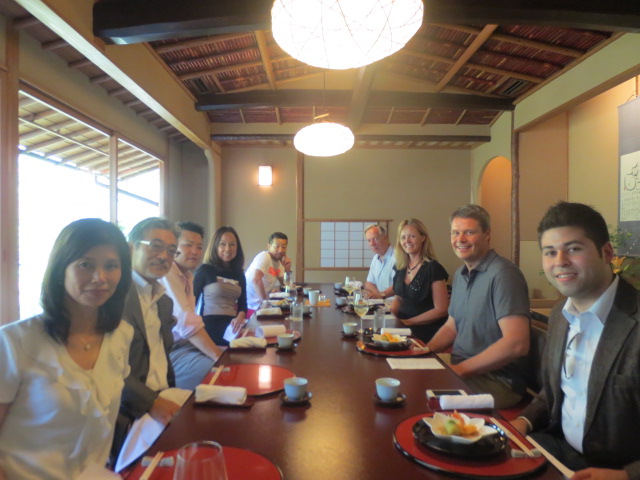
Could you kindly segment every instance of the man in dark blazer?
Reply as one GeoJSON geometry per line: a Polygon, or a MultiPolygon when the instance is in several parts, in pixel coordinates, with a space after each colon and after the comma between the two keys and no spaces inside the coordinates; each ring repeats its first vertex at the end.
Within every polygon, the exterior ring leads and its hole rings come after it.
{"type": "Polygon", "coordinates": [[[139,222],[132,230],[129,236],[129,242],[132,254],[133,280],[125,308],[124,319],[134,327],[134,335],[129,354],[130,375],[125,381],[114,441],[113,453],[117,454],[133,421],[146,413],[163,424],[167,425],[180,406],[159,396],[160,391],[175,386],[175,376],[168,356],[173,343],[172,329],[175,320],[172,314],[173,306],[172,300],[164,293],[165,288],[157,281],[166,275],[170,268],[177,250],[177,242],[172,223],[165,219],[153,217],[139,222]]]}
{"type": "Polygon", "coordinates": [[[538,228],[543,268],[548,279],[567,299],[566,303],[555,306],[550,317],[547,344],[543,361],[543,387],[539,395],[512,424],[523,434],[533,431],[532,437],[570,468],[577,471],[573,479],[640,479],[640,329],[640,293],[623,279],[613,274],[610,263],[614,255],[606,223],[601,215],[588,205],[561,202],[548,210],[538,228]]]}

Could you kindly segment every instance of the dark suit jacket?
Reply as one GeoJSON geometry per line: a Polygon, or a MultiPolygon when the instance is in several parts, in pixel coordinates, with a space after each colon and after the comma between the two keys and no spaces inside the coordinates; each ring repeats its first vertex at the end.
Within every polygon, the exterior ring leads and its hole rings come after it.
{"type": "MultiPolygon", "coordinates": [[[[125,381],[122,398],[120,413],[132,419],[139,418],[150,409],[159,394],[146,386],[146,382],[149,369],[149,357],[150,353],[141,306],[136,286],[132,283],[123,314],[126,321],[134,327],[134,334],[130,349],[129,362],[131,369],[130,375],[125,381]]],[[[172,327],[176,323],[172,314],[173,308],[173,302],[167,295],[163,295],[157,303],[159,316],[161,323],[161,333],[167,357],[168,367],[168,386],[175,386],[175,377],[169,357],[169,353],[173,344],[172,327]]]]}
{"type": "MultiPolygon", "coordinates": [[[[607,318],[594,358],[588,383],[587,406],[583,444],[584,457],[590,465],[605,468],[625,469],[631,479],[640,479],[640,294],[629,283],[620,279],[612,308],[607,318]]],[[[560,377],[565,354],[568,323],[562,313],[562,304],[554,306],[550,318],[547,344],[543,360],[543,387],[540,395],[521,414],[531,421],[535,431],[543,430],[562,437],[561,414],[563,395],[560,385],[560,377]]]]}

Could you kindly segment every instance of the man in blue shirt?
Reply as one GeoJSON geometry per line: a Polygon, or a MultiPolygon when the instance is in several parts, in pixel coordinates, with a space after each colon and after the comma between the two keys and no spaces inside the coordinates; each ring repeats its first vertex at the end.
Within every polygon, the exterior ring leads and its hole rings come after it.
{"type": "Polygon", "coordinates": [[[640,479],[640,430],[637,419],[640,402],[640,293],[623,279],[613,274],[611,264],[614,254],[605,220],[599,213],[589,206],[577,203],[560,202],[548,210],[537,228],[542,255],[542,264],[547,279],[567,298],[566,302],[556,305],[550,315],[547,343],[542,366],[543,387],[539,395],[512,424],[523,434],[533,431],[532,437],[568,467],[579,471],[571,478],[617,480],[640,479]]]}
{"type": "Polygon", "coordinates": [[[393,295],[393,278],[394,274],[393,267],[395,264],[394,249],[389,242],[386,230],[380,225],[374,224],[368,226],[364,232],[371,251],[374,253],[364,290],[370,291],[370,298],[384,299],[393,295]]]}

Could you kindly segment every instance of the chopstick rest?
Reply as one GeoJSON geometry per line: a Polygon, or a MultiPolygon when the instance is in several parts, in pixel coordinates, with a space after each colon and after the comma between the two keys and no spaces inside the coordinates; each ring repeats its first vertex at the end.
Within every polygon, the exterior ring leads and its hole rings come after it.
{"type": "MultiPolygon", "coordinates": [[[[174,467],[174,456],[168,456],[162,458],[158,464],[159,467],[174,467]]],[[[151,463],[155,457],[146,455],[141,458],[141,466],[148,467],[151,463]]]]}

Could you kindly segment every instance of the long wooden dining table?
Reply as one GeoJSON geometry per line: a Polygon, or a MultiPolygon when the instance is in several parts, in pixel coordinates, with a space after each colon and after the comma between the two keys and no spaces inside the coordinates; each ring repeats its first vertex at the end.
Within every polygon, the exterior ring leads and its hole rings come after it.
{"type": "MultiPolygon", "coordinates": [[[[308,389],[313,396],[307,405],[284,406],[277,393],[256,398],[251,408],[210,408],[194,405],[193,395],[185,404],[148,453],[172,450],[193,441],[212,440],[226,446],[250,450],[264,456],[279,467],[285,480],[408,480],[453,478],[449,475],[425,468],[405,456],[394,444],[394,430],[403,419],[430,412],[426,393],[426,389],[461,389],[474,393],[448,368],[433,370],[392,370],[385,358],[357,351],[355,339],[343,337],[341,330],[343,322],[360,320],[335,307],[333,284],[316,284],[317,288],[331,301],[331,307],[312,307],[312,316],[301,321],[301,338],[296,349],[289,352],[270,347],[265,350],[227,350],[218,363],[226,366],[236,364],[256,364],[281,366],[308,380],[308,389]],[[407,396],[404,404],[397,407],[380,406],[374,402],[375,380],[380,377],[394,377],[401,381],[400,391],[407,396]]],[[[564,477],[554,468],[548,464],[530,478],[559,479],[564,477]]],[[[249,323],[250,328],[266,323],[253,317],[249,323]]]]}

